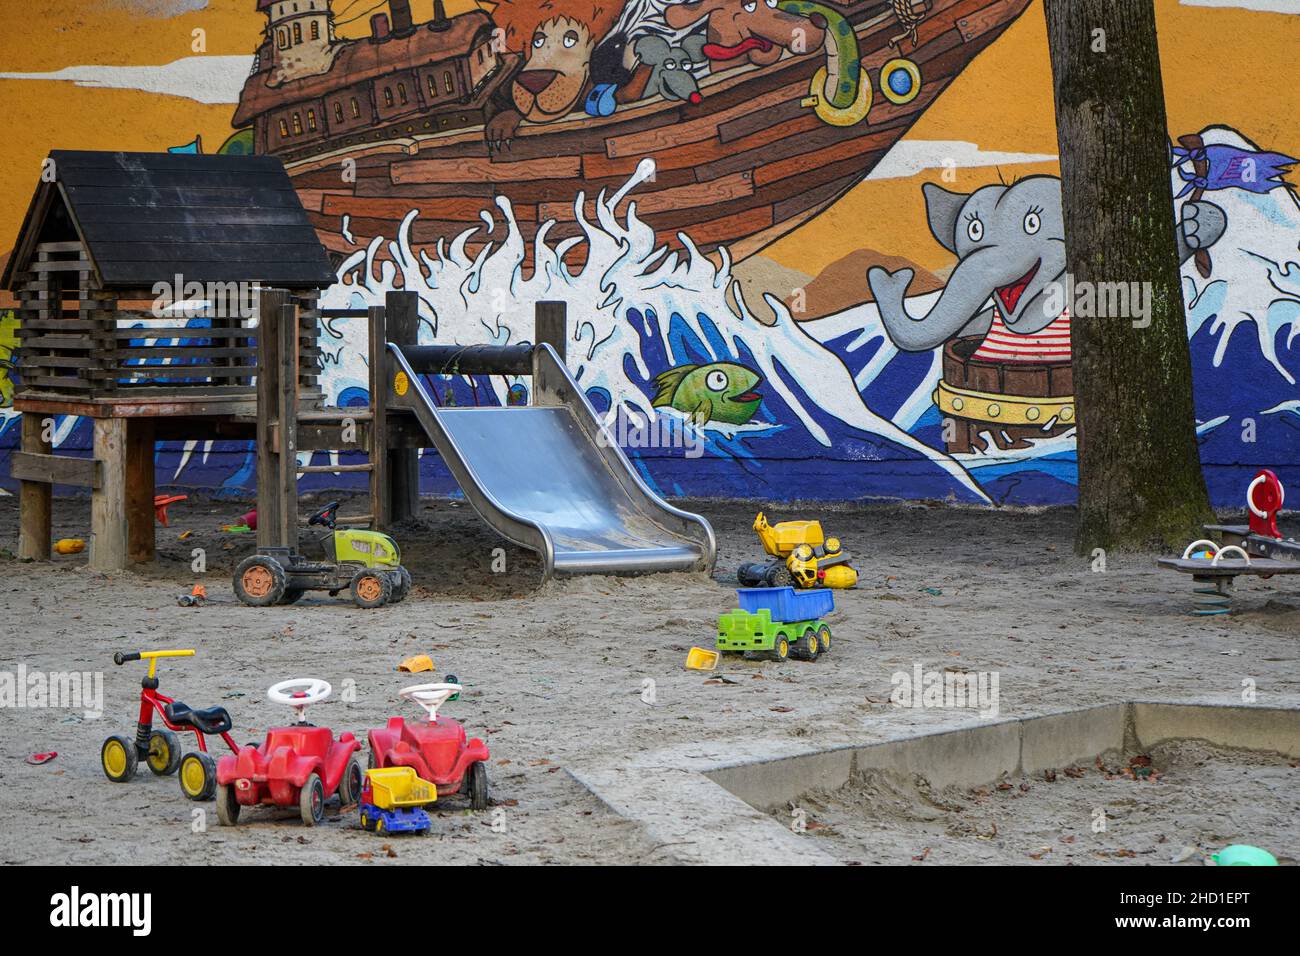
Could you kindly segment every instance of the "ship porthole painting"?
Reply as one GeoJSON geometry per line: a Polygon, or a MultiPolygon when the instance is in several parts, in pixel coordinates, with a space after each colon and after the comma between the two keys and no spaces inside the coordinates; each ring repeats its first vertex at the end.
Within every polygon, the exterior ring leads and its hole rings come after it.
{"type": "Polygon", "coordinates": [[[907,59],[896,58],[886,62],[880,70],[882,92],[889,101],[898,105],[909,103],[919,94],[921,87],[921,72],[916,63],[907,59]]]}
{"type": "MultiPolygon", "coordinates": [[[[1041,8],[1031,0],[930,0],[926,3],[698,0],[319,0],[310,4],[209,0],[207,10],[234,10],[255,41],[216,53],[236,64],[215,80],[216,57],[186,61],[191,81],[72,61],[47,81],[3,79],[81,96],[104,90],[135,98],[123,118],[155,111],[165,145],[132,137],[86,147],[176,150],[277,156],[284,164],[338,275],[322,299],[329,309],[381,305],[392,289],[419,293],[422,343],[503,344],[531,339],[537,301],[568,303],[567,362],[646,482],[663,495],[941,499],[988,506],[1071,503],[1078,481],[1069,305],[1026,325],[1022,318],[1062,283],[1060,194],[1050,73],[1041,8]],[[220,126],[175,129],[175,101],[220,106],[220,126]]],[[[1215,503],[1236,503],[1243,476],[1265,466],[1300,483],[1300,211],[1289,175],[1300,145],[1272,79],[1288,70],[1300,20],[1208,1],[1157,10],[1170,130],[1170,177],[1205,471],[1215,503]],[[1209,49],[1241,67],[1233,88],[1205,97],[1206,77],[1189,67],[1209,49]],[[1249,419],[1257,444],[1243,449],[1239,435],[1249,419]]],[[[160,448],[160,467],[179,483],[239,490],[252,481],[250,449],[235,441],[160,448]]],[[[359,324],[320,328],[321,385],[332,402],[357,402],[370,378],[359,324]]],[[[426,383],[439,400],[456,405],[527,403],[528,378],[443,376],[426,383]]],[[[456,486],[431,451],[421,459],[425,492],[453,492],[456,486]]],[[[181,21],[119,14],[140,43],[181,21]]],[[[357,474],[306,474],[302,489],[362,487],[357,474]]],[[[60,448],[90,448],[89,426],[70,420],[59,429],[60,448]]],[[[15,416],[1,404],[0,457],[16,442],[15,416]]]]}

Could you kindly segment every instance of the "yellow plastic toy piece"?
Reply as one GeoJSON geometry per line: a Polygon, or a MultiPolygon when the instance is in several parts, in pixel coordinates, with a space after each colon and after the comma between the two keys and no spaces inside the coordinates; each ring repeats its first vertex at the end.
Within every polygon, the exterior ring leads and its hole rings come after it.
{"type": "Polygon", "coordinates": [[[687,669],[710,671],[716,667],[720,659],[720,653],[715,650],[710,650],[698,647],[692,647],[688,653],[685,665],[687,669]]]}
{"type": "Polygon", "coordinates": [[[65,538],[56,542],[53,547],[54,552],[61,555],[66,555],[80,553],[85,550],[85,543],[84,539],[65,538]]]}
{"type": "Polygon", "coordinates": [[[397,670],[412,673],[431,671],[434,669],[434,663],[432,659],[429,655],[416,655],[402,661],[398,666],[397,670]]]}
{"type": "Polygon", "coordinates": [[[788,557],[800,544],[806,544],[812,547],[820,547],[824,542],[824,534],[819,521],[787,521],[773,525],[769,524],[764,514],[759,512],[752,528],[757,534],[766,552],[770,555],[783,558],[788,557]]]}
{"type": "Polygon", "coordinates": [[[822,580],[822,585],[829,588],[846,589],[856,586],[858,579],[858,571],[847,565],[842,564],[828,567],[824,570],[824,576],[822,580]]]}
{"type": "Polygon", "coordinates": [[[412,767],[369,768],[365,774],[371,785],[372,805],[383,810],[421,806],[435,801],[437,797],[436,785],[419,777],[412,767]]]}

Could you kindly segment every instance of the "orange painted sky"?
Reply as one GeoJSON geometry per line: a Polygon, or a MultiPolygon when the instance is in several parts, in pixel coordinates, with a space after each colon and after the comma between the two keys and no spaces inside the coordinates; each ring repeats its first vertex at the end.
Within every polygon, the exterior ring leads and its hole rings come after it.
{"type": "MultiPolygon", "coordinates": [[[[1173,0],[1156,0],[1170,130],[1178,134],[1216,123],[1230,124],[1263,146],[1300,155],[1300,126],[1296,122],[1295,50],[1300,49],[1300,17],[1230,8],[1186,7],[1173,0]]],[[[85,88],[66,81],[0,80],[0,103],[9,133],[6,163],[0,166],[0,253],[10,248],[46,154],[52,148],[163,150],[202,134],[206,148],[214,151],[230,132],[231,105],[204,105],[184,98],[141,91],[85,88]]],[[[0,72],[44,72],[86,64],[157,65],[192,55],[193,30],[203,30],[208,55],[251,55],[258,42],[264,18],[255,12],[255,0],[209,0],[206,9],[173,17],[149,16],[138,11],[168,6],[170,0],[43,0],[14,15],[8,2],[0,37],[0,72]]],[[[1055,154],[1056,145],[1045,31],[1041,9],[1036,2],[995,46],[980,56],[913,128],[909,140],[970,140],[986,150],[1055,154]]],[[[949,259],[928,235],[923,222],[919,184],[938,176],[932,171],[901,179],[864,182],[824,214],[768,248],[763,255],[784,266],[810,275],[856,249],[870,248],[910,258],[928,268],[944,268],[949,259]]],[[[952,188],[969,189],[997,179],[996,168],[961,169],[952,188]]],[[[367,10],[372,0],[334,0],[341,19],[367,10]]],[[[412,0],[416,19],[428,19],[433,0],[412,0]]],[[[339,29],[344,36],[364,33],[367,16],[339,29]]],[[[1053,164],[1014,166],[1016,175],[1054,170],[1053,164]]],[[[450,0],[453,14],[473,0],[450,0]]]]}

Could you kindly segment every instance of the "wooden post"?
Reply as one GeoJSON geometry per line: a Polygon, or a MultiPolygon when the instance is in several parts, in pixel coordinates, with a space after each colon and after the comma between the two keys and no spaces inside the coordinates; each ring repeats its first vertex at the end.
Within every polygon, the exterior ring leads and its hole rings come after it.
{"type": "Polygon", "coordinates": [[[95,419],[93,426],[93,454],[100,467],[100,485],[92,493],[91,522],[92,539],[89,565],[93,570],[106,571],[121,570],[127,566],[127,419],[121,418],[95,419]]]}
{"type": "Polygon", "coordinates": [[[369,385],[371,418],[369,430],[370,492],[371,529],[383,530],[389,526],[391,494],[389,475],[387,432],[387,406],[388,388],[386,336],[386,307],[372,307],[368,309],[369,385]]]}
{"type": "Polygon", "coordinates": [[[280,502],[279,525],[277,532],[278,546],[296,548],[297,542],[298,499],[297,490],[297,429],[299,342],[298,311],[296,305],[281,305],[278,318],[279,332],[278,358],[279,362],[278,400],[279,442],[277,493],[280,502]]]}
{"type": "Polygon", "coordinates": [[[279,479],[278,452],[274,439],[273,429],[278,415],[279,375],[279,311],[289,298],[285,290],[263,289],[259,298],[259,323],[257,332],[258,366],[256,389],[257,398],[256,455],[258,528],[257,543],[259,548],[276,546],[280,525],[280,500],[277,493],[279,479]]]}
{"type": "Polygon", "coordinates": [[[547,343],[554,348],[562,364],[566,364],[567,326],[567,304],[563,301],[538,301],[535,307],[535,344],[547,343]]]}
{"type": "MultiPolygon", "coordinates": [[[[407,521],[419,511],[419,448],[393,448],[390,444],[389,455],[390,488],[389,515],[391,522],[407,521]]],[[[418,309],[418,297],[417,293],[392,291],[386,294],[386,319],[387,341],[400,345],[418,345],[419,320],[418,309]]],[[[372,428],[387,428],[387,422],[376,419],[372,422],[372,428]]],[[[386,355],[382,365],[385,378],[389,373],[386,355]]],[[[385,380],[382,385],[386,389],[389,383],[385,380]]]]}
{"type": "MultiPolygon", "coordinates": [[[[20,515],[19,558],[25,560],[49,560],[51,556],[52,518],[52,485],[44,482],[22,481],[20,485],[20,515]]],[[[21,447],[24,452],[47,454],[52,452],[51,443],[43,438],[43,423],[48,416],[25,411],[21,417],[21,447]]]]}
{"type": "Polygon", "coordinates": [[[127,419],[126,480],[126,508],[128,528],[128,556],[130,561],[140,563],[153,561],[155,556],[155,514],[153,503],[155,492],[154,442],[155,424],[151,418],[127,419]]]}

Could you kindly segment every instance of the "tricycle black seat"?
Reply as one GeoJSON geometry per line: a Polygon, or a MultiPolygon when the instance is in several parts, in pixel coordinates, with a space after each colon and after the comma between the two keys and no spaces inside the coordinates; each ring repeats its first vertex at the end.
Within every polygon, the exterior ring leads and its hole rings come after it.
{"type": "Polygon", "coordinates": [[[218,706],[196,710],[179,701],[164,705],[165,716],[175,726],[191,726],[205,734],[219,734],[229,731],[234,724],[226,708],[218,706]]]}

